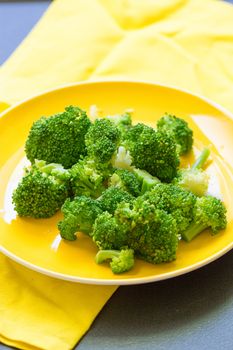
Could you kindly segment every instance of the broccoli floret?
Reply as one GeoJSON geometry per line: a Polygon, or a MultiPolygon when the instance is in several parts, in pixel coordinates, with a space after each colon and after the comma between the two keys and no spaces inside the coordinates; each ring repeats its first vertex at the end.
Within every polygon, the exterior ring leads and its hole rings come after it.
{"type": "Polygon", "coordinates": [[[157,264],[158,263],[171,261],[175,259],[178,244],[178,240],[176,220],[169,214],[162,210],[157,209],[154,205],[144,201],[142,203],[138,197],[135,201],[133,206],[128,203],[120,203],[115,211],[114,216],[106,212],[105,212],[96,219],[92,236],[99,249],[108,250],[116,249],[118,250],[130,248],[134,250],[137,256],[149,262],[157,264]]]}
{"type": "Polygon", "coordinates": [[[129,150],[132,160],[132,164],[137,168],[145,170],[153,176],[158,177],[162,181],[169,182],[176,176],[179,163],[179,158],[177,152],[175,143],[173,137],[167,134],[162,132],[156,131],[152,128],[143,124],[137,124],[130,129],[127,134],[125,139],[124,146],[129,150]]]}
{"type": "Polygon", "coordinates": [[[203,196],[207,191],[209,183],[209,177],[208,173],[207,173],[201,169],[204,165],[210,153],[209,149],[205,148],[190,169],[181,169],[178,173],[178,177],[174,178],[173,183],[193,193],[198,196],[203,196]]]}
{"type": "Polygon", "coordinates": [[[64,168],[61,164],[52,163],[48,164],[43,160],[39,160],[35,159],[35,164],[38,169],[43,173],[54,176],[58,179],[60,180],[67,181],[71,178],[70,177],[68,170],[64,168]]]}
{"type": "Polygon", "coordinates": [[[84,111],[77,107],[71,106],[65,108],[65,112],[47,117],[43,117],[36,121],[32,126],[27,139],[25,147],[27,157],[33,164],[36,159],[42,159],[49,163],[57,163],[62,164],[65,168],[69,168],[79,160],[80,156],[86,154],[86,149],[84,140],[91,123],[84,111]]]}
{"type": "Polygon", "coordinates": [[[91,235],[94,242],[95,242],[99,249],[108,250],[116,249],[119,250],[127,247],[128,232],[131,226],[126,222],[125,223],[118,220],[118,218],[107,212],[102,213],[104,214],[99,215],[95,221],[93,228],[93,231],[91,235]]]}
{"type": "Polygon", "coordinates": [[[58,227],[60,232],[61,237],[68,240],[76,240],[76,233],[79,231],[90,235],[92,231],[95,220],[102,212],[102,210],[99,205],[98,202],[93,199],[89,198],[85,196],[81,196],[79,197],[75,197],[74,200],[68,199],[66,200],[61,209],[64,216],[64,219],[58,223],[58,227]]]}
{"type": "Polygon", "coordinates": [[[114,213],[117,207],[118,203],[122,202],[126,202],[128,203],[132,202],[133,198],[133,196],[127,192],[117,187],[112,186],[105,190],[102,194],[98,199],[99,204],[101,207],[103,211],[107,211],[112,214],[114,213]]]}
{"type": "Polygon", "coordinates": [[[184,120],[173,115],[166,114],[166,115],[159,119],[157,123],[157,129],[160,131],[167,133],[172,136],[173,136],[177,145],[177,150],[180,155],[182,155],[188,152],[192,149],[193,141],[193,131],[189,128],[188,123],[184,120]]]}
{"type": "Polygon", "coordinates": [[[156,177],[153,176],[147,172],[147,171],[135,168],[132,170],[140,182],[141,184],[141,193],[139,194],[143,194],[148,191],[152,189],[156,184],[160,183],[160,180],[156,177]]]}
{"type": "Polygon", "coordinates": [[[213,234],[217,233],[221,230],[226,228],[227,223],[226,214],[226,209],[222,201],[214,197],[208,195],[198,198],[195,204],[194,209],[194,217],[192,222],[188,228],[182,234],[183,239],[189,242],[205,229],[210,228],[213,234]]]}
{"type": "Polygon", "coordinates": [[[178,172],[178,176],[177,177],[173,183],[193,193],[198,196],[204,196],[207,191],[209,183],[209,175],[204,171],[197,169],[193,170],[187,169],[183,169],[178,172]]]}
{"type": "Polygon", "coordinates": [[[141,191],[141,182],[135,174],[125,169],[119,169],[114,172],[114,173],[109,180],[109,182],[110,186],[114,186],[128,192],[135,197],[140,195],[141,191]]]}
{"type": "Polygon", "coordinates": [[[147,202],[153,205],[158,209],[163,210],[172,215],[175,219],[177,224],[178,232],[180,233],[186,230],[193,218],[193,208],[195,204],[196,200],[196,196],[190,192],[172,184],[167,184],[161,183],[154,186],[152,190],[145,193],[144,195],[140,197],[136,203],[138,203],[138,206],[143,205],[143,202],[147,202]]]}
{"type": "Polygon", "coordinates": [[[94,198],[98,198],[101,194],[107,188],[105,183],[110,176],[112,174],[113,170],[111,166],[107,164],[100,164],[96,163],[93,159],[87,158],[82,159],[70,169],[69,174],[70,172],[70,179],[72,190],[75,196],[85,195],[94,198]]]}
{"type": "Polygon", "coordinates": [[[85,138],[85,142],[87,149],[87,153],[89,157],[93,159],[99,163],[106,163],[110,161],[114,154],[117,149],[120,137],[120,133],[116,126],[108,119],[96,119],[89,129],[87,133],[85,138]]]}
{"type": "Polygon", "coordinates": [[[120,132],[121,137],[123,140],[126,133],[132,126],[132,121],[131,114],[128,112],[126,112],[120,115],[107,116],[106,119],[110,120],[118,129],[120,132]]]}
{"type": "Polygon", "coordinates": [[[60,164],[48,164],[44,161],[39,161],[35,160],[35,164],[25,170],[25,175],[14,192],[12,198],[15,209],[19,216],[23,217],[44,218],[48,218],[54,215],[62,206],[69,194],[68,173],[60,164]]]}
{"type": "Polygon", "coordinates": [[[134,264],[134,251],[131,249],[125,249],[120,251],[116,250],[101,250],[97,253],[95,261],[99,264],[107,260],[111,260],[110,265],[111,269],[114,274],[118,274],[126,272],[133,268],[134,264]]]}
{"type": "Polygon", "coordinates": [[[134,250],[136,255],[146,261],[156,264],[164,262],[169,262],[176,259],[176,253],[178,245],[178,235],[176,221],[173,216],[162,210],[157,209],[154,205],[148,204],[150,203],[144,201],[138,210],[137,205],[133,210],[134,212],[133,217],[132,228],[128,234],[128,246],[134,250]]]}

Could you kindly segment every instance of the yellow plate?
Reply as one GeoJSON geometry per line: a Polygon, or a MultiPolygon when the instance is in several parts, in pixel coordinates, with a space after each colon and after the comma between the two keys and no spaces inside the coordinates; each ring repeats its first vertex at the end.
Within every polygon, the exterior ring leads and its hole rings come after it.
{"type": "Polygon", "coordinates": [[[231,114],[213,103],[205,99],[174,88],[140,82],[121,82],[96,82],[70,85],[39,95],[12,108],[3,113],[0,119],[0,181],[1,185],[0,202],[0,249],[5,255],[30,268],[57,278],[78,282],[94,284],[131,284],[151,282],[176,276],[198,268],[218,258],[232,248],[233,242],[233,206],[232,202],[233,194],[233,180],[232,175],[233,123],[231,114]],[[60,213],[49,219],[40,220],[20,218],[16,217],[11,202],[11,194],[21,174],[22,168],[25,163],[24,144],[32,122],[43,115],[49,115],[63,110],[66,105],[77,105],[88,111],[91,105],[96,105],[101,108],[104,114],[113,114],[121,112],[128,108],[134,108],[134,122],[141,121],[155,127],[156,120],[166,112],[185,118],[193,129],[195,138],[194,153],[187,158],[182,160],[183,165],[191,162],[195,156],[204,146],[210,146],[213,160],[208,169],[211,175],[210,193],[222,197],[227,207],[229,224],[227,229],[214,237],[206,231],[190,243],[180,242],[177,255],[177,260],[169,264],[154,265],[138,260],[131,271],[122,275],[113,275],[107,264],[97,265],[94,260],[97,249],[89,237],[80,234],[76,242],[60,241],[56,224],[60,217],[60,213]]]}

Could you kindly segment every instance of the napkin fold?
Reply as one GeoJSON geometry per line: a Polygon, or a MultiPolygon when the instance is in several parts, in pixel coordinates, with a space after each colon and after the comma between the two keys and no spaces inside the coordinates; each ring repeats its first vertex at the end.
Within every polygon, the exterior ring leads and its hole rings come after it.
{"type": "MultiPolygon", "coordinates": [[[[89,0],[55,0],[40,21],[16,51],[0,69],[0,109],[47,89],[56,87],[61,84],[91,79],[133,78],[177,86],[201,94],[218,102],[233,111],[233,7],[221,1],[212,0],[89,0]]],[[[24,349],[64,350],[72,348],[88,329],[98,313],[117,287],[113,286],[93,286],[78,284],[58,280],[30,271],[0,254],[0,340],[4,343],[24,349]]]]}

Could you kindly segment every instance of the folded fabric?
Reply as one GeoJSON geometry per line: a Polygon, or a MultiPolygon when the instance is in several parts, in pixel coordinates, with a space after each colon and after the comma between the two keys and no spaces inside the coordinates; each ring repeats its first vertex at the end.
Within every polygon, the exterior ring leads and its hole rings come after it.
{"type": "MultiPolygon", "coordinates": [[[[58,85],[89,79],[138,79],[178,86],[203,95],[219,102],[233,111],[232,93],[233,89],[233,7],[220,1],[211,0],[77,0],[55,0],[38,24],[11,57],[0,69],[0,108],[4,108],[11,104],[58,85]]],[[[66,350],[72,348],[87,330],[98,313],[115,290],[115,286],[93,286],[77,284],[53,279],[28,270],[0,254],[0,341],[24,349],[66,350]]]]}

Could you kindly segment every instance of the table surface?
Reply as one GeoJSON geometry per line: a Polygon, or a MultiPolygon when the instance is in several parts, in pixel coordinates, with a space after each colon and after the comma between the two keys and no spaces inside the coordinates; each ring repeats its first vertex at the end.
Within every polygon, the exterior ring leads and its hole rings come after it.
{"type": "MultiPolygon", "coordinates": [[[[233,350],[233,280],[232,276],[233,252],[230,252],[218,260],[198,270],[182,276],[167,280],[149,284],[134,286],[124,286],[119,288],[106,305],[96,319],[87,333],[76,348],[80,350],[164,350],[168,349],[173,350],[187,349],[208,350],[233,350]]],[[[50,1],[0,1],[0,64],[5,61],[31,29],[49,5],[50,1]]],[[[13,349],[0,344],[0,350],[13,349]]]]}

